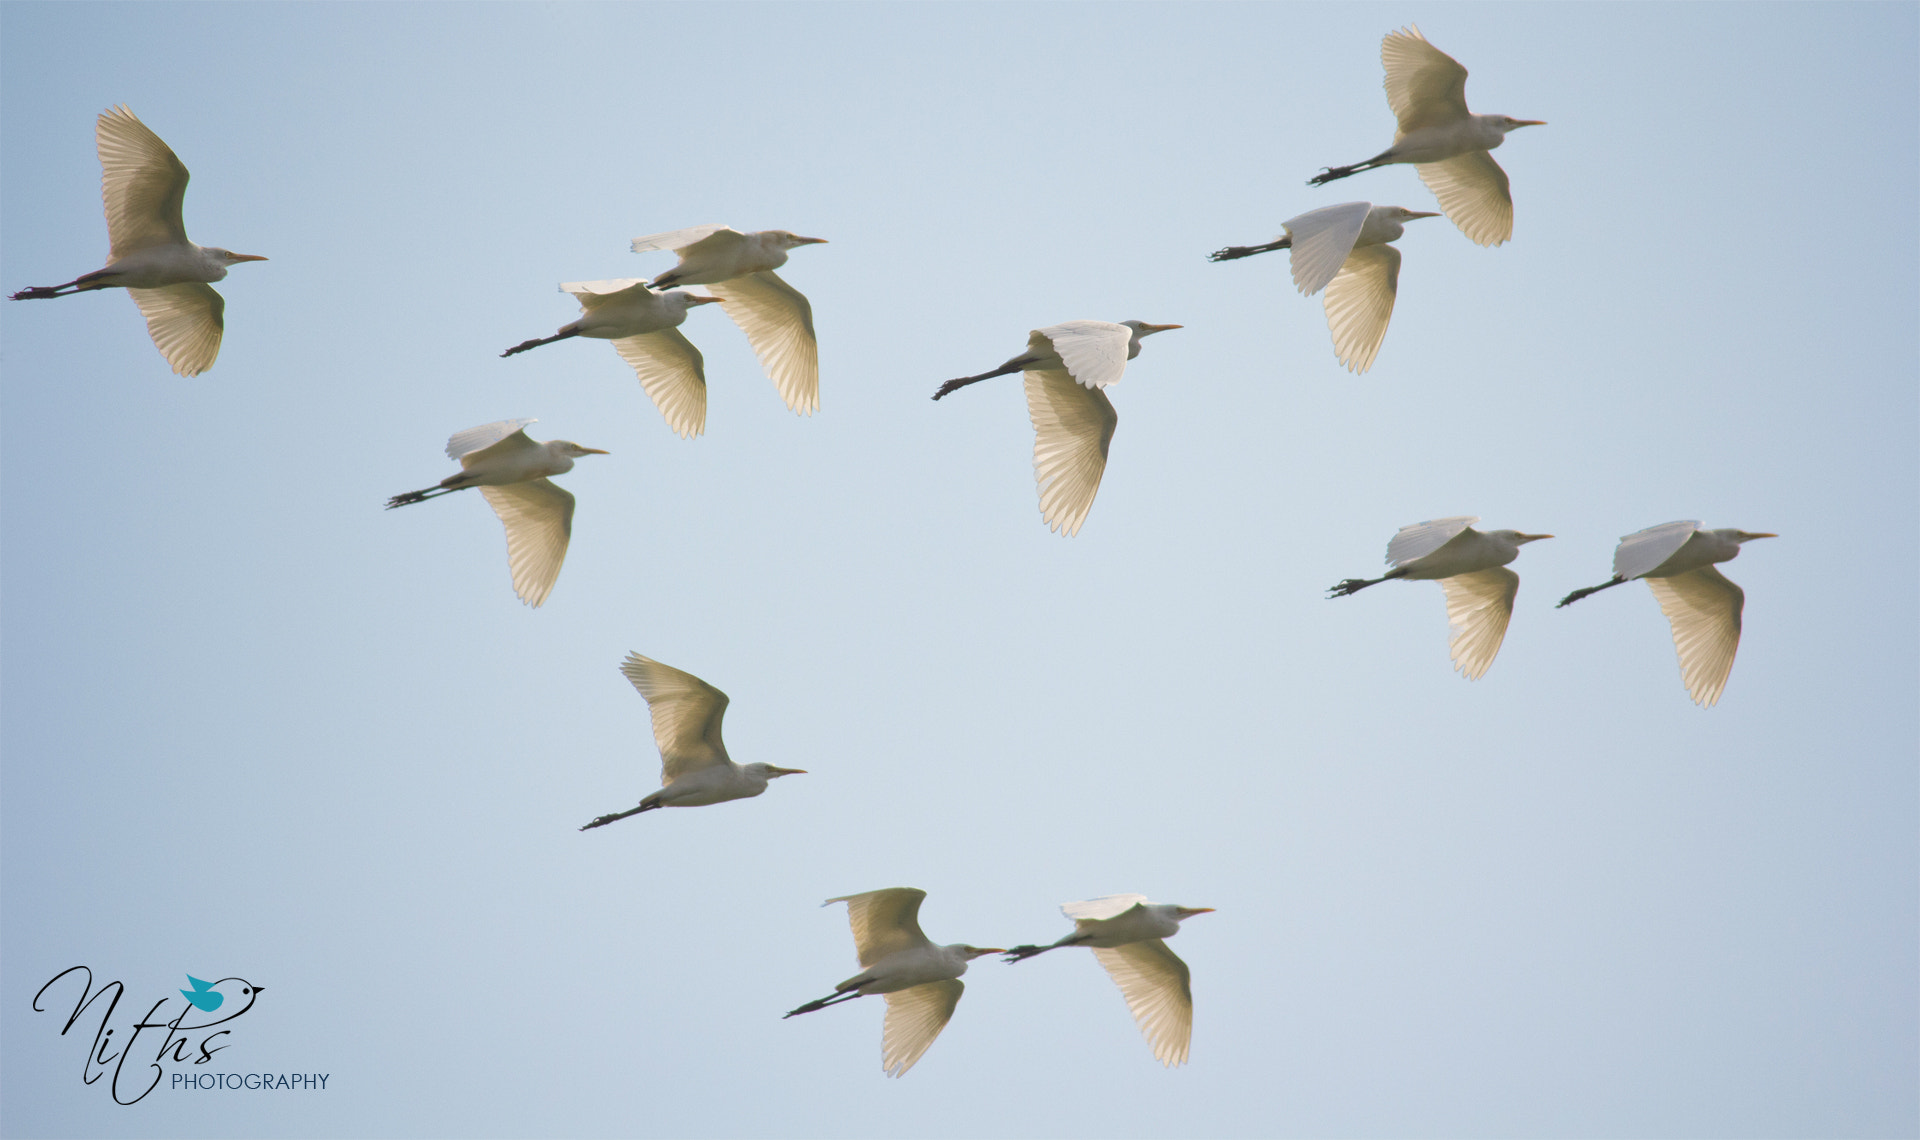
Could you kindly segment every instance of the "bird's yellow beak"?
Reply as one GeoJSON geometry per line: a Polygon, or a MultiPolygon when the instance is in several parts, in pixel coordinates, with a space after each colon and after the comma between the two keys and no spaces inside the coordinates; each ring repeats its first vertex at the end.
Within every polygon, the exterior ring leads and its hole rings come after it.
{"type": "Polygon", "coordinates": [[[1523,543],[1540,540],[1554,538],[1555,536],[1551,534],[1523,534],[1519,536],[1519,542],[1523,543]]]}
{"type": "Polygon", "coordinates": [[[827,243],[828,239],[809,237],[796,237],[797,244],[823,244],[827,243]]]}
{"type": "Polygon", "coordinates": [[[599,454],[606,455],[611,453],[602,449],[596,449],[582,446],[580,449],[583,453],[594,454],[599,454]]]}
{"type": "Polygon", "coordinates": [[[1144,333],[1153,333],[1157,332],[1183,328],[1185,326],[1178,324],[1146,324],[1143,330],[1144,333]]]}
{"type": "Polygon", "coordinates": [[[721,298],[699,295],[689,295],[689,306],[700,305],[710,303],[721,303],[721,298]]]}
{"type": "Polygon", "coordinates": [[[249,255],[230,253],[229,256],[232,262],[264,261],[269,259],[259,255],[249,255]]]}
{"type": "Polygon", "coordinates": [[[1204,907],[1198,907],[1194,908],[1182,907],[1180,910],[1184,918],[1199,914],[1206,913],[1213,913],[1216,908],[1204,907]]]}
{"type": "Polygon", "coordinates": [[[782,768],[774,766],[769,766],[769,773],[773,776],[782,776],[790,774],[808,774],[807,770],[782,768]]]}
{"type": "Polygon", "coordinates": [[[1440,212],[1431,212],[1409,211],[1407,213],[1408,220],[1441,216],[1440,212]]]}
{"type": "Polygon", "coordinates": [[[1515,120],[1516,126],[1547,125],[1545,121],[1533,120],[1515,120]]]}
{"type": "Polygon", "coordinates": [[[1769,532],[1752,532],[1744,534],[1747,540],[1756,539],[1778,537],[1777,534],[1769,532]]]}

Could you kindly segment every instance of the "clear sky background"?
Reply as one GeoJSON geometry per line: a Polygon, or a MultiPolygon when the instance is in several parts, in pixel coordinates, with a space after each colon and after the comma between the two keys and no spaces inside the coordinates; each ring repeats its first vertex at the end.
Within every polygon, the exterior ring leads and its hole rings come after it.
{"type": "Polygon", "coordinates": [[[190,236],[272,260],[233,271],[220,362],[196,380],[172,376],[121,294],[3,305],[0,1095],[8,1135],[1170,1136],[1892,1136],[1920,1130],[1920,782],[1916,782],[1920,28],[1915,6],[8,5],[0,9],[0,286],[54,284],[104,263],[94,117],[124,101],[188,164],[190,236]],[[1279,255],[1210,265],[1209,250],[1270,239],[1291,215],[1353,198],[1429,209],[1433,200],[1405,166],[1310,190],[1307,177],[1388,145],[1379,38],[1409,21],[1470,69],[1473,108],[1547,120],[1496,152],[1515,188],[1515,239],[1483,250],[1439,218],[1409,226],[1394,324],[1373,372],[1356,379],[1334,360],[1320,302],[1294,293],[1279,255]],[[880,1001],[779,1020],[857,969],[843,911],[820,899],[897,884],[924,887],[930,937],[1004,947],[1065,932],[1057,903],[1120,891],[1213,908],[1171,943],[1194,971],[1193,1063],[1163,1071],[1089,954],[975,963],[952,1024],[905,1080],[880,1076],[880,1001]],[[709,365],[708,435],[674,438],[610,346],[578,340],[498,359],[577,314],[558,281],[657,274],[671,258],[627,252],[632,236],[709,222],[822,236],[783,271],[816,308],[823,409],[791,415],[723,313],[696,309],[684,326],[709,365]],[[79,1079],[87,1041],[29,1005],[41,983],[76,963],[130,987],[123,1014],[201,978],[241,975],[267,988],[209,1071],[328,1072],[325,1093],[159,1092],[125,1109],[79,1079]],[[1076,318],[1169,322],[1110,393],[1121,419],[1104,485],[1079,537],[1052,536],[1038,519],[1025,403],[1013,378],[929,402],[939,381],[997,365],[1036,327],[1076,318]],[[528,415],[535,435],[605,448],[561,480],[580,500],[571,552],[548,605],[530,612],[510,592],[500,527],[477,494],[386,513],[385,497],[441,479],[455,430],[528,415]],[[1748,592],[1744,642],[1720,706],[1690,703],[1656,602],[1636,583],[1555,612],[1565,591],[1605,580],[1619,535],[1677,518],[1778,533],[1723,569],[1748,592]],[[1377,572],[1398,526],[1454,513],[1558,537],[1522,551],[1518,605],[1500,660],[1475,684],[1450,672],[1440,589],[1399,582],[1328,602],[1329,584],[1377,572]],[[809,769],[758,799],[574,830],[658,786],[646,707],[615,668],[636,649],[726,690],[733,757],[809,769]]]}

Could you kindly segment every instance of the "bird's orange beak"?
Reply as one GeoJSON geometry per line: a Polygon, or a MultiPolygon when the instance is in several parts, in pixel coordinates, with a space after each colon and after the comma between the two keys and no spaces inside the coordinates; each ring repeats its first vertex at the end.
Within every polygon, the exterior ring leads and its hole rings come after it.
{"type": "Polygon", "coordinates": [[[229,253],[232,262],[263,261],[269,260],[266,257],[257,255],[246,255],[229,253]]]}
{"type": "Polygon", "coordinates": [[[1515,120],[1516,126],[1547,125],[1545,121],[1533,120],[1515,120]]]}
{"type": "Polygon", "coordinates": [[[797,244],[823,244],[827,243],[828,239],[811,237],[800,237],[796,235],[796,240],[797,244]]]}
{"type": "Polygon", "coordinates": [[[606,455],[611,453],[605,450],[592,448],[583,446],[579,449],[585,453],[606,455]]]}
{"type": "Polygon", "coordinates": [[[808,774],[807,770],[782,768],[774,766],[769,766],[768,770],[771,775],[776,777],[791,774],[808,774]]]}
{"type": "Polygon", "coordinates": [[[1148,332],[1157,332],[1183,328],[1184,326],[1180,324],[1147,324],[1143,331],[1148,332]]]}
{"type": "Polygon", "coordinates": [[[1776,533],[1766,532],[1755,532],[1751,533],[1747,533],[1745,537],[1750,540],[1753,539],[1779,537],[1776,533]]]}
{"type": "Polygon", "coordinates": [[[710,303],[721,303],[721,298],[699,295],[689,295],[689,306],[700,305],[710,303]]]}
{"type": "Polygon", "coordinates": [[[1205,907],[1199,907],[1195,908],[1181,907],[1180,910],[1183,918],[1203,913],[1213,913],[1215,908],[1205,907]]]}
{"type": "Polygon", "coordinates": [[[1540,540],[1554,538],[1555,536],[1551,534],[1523,534],[1519,536],[1519,542],[1523,543],[1540,540]]]}

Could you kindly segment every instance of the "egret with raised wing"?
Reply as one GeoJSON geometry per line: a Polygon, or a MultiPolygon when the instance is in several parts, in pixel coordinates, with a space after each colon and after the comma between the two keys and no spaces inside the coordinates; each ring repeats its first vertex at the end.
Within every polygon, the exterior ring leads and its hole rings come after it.
{"type": "Polygon", "coordinates": [[[804,769],[778,767],[758,762],[742,766],[731,761],[721,736],[722,721],[729,702],[727,695],[696,676],[631,652],[619,669],[649,705],[655,739],[662,759],[661,788],[643,797],[636,808],[597,817],[579,830],[596,828],[639,813],[665,807],[701,806],[762,795],[771,780],[790,774],[806,774],[804,769]]]}
{"type": "Polygon", "coordinates": [[[1389,545],[1386,558],[1393,569],[1378,579],[1346,579],[1331,588],[1328,597],[1344,597],[1389,579],[1438,580],[1445,594],[1451,634],[1450,649],[1454,668],[1469,680],[1477,680],[1488,670],[1502,644],[1519,584],[1518,575],[1504,567],[1516,558],[1521,545],[1555,536],[1506,530],[1481,532],[1472,528],[1478,517],[1460,516],[1427,521],[1401,528],[1389,545]]]}
{"type": "Polygon", "coordinates": [[[932,395],[935,401],[964,386],[1015,372],[1022,372],[1030,417],[1035,430],[1034,466],[1042,515],[1050,529],[1072,537],[1085,522],[1103,475],[1118,417],[1103,388],[1119,381],[1129,361],[1139,354],[1143,337],[1184,326],[1177,324],[1150,324],[1133,319],[1119,324],[1094,320],[1077,320],[1031,331],[1027,350],[988,372],[946,381],[932,395]]]}
{"type": "Polygon", "coordinates": [[[1682,520],[1648,528],[1623,537],[1615,550],[1612,578],[1596,586],[1574,590],[1556,604],[1556,609],[1635,578],[1645,580],[1670,624],[1684,685],[1695,704],[1710,708],[1720,699],[1737,651],[1742,627],[1744,591],[1713,566],[1739,556],[1741,543],[1778,535],[1727,528],[1707,530],[1696,520],[1682,520]]]}
{"type": "Polygon", "coordinates": [[[724,225],[710,224],[632,239],[633,252],[674,251],[679,255],[678,265],[652,280],[655,290],[674,285],[705,285],[747,337],[766,374],[774,383],[788,406],[798,414],[810,415],[818,406],[817,342],[809,300],[772,271],[786,264],[789,250],[803,245],[825,243],[827,239],[804,237],[782,230],[742,233],[724,225]]]}
{"type": "Polygon", "coordinates": [[[1060,911],[1075,923],[1075,931],[1050,944],[1016,946],[1006,952],[1009,964],[1067,946],[1087,946],[1118,987],[1157,1060],[1169,1068],[1188,1061],[1192,1022],[1192,999],[1189,968],[1163,942],[1178,933],[1183,920],[1213,909],[1149,903],[1144,895],[1123,894],[1064,904],[1060,911]]]}
{"type": "Polygon", "coordinates": [[[872,994],[884,994],[887,1001],[882,1047],[883,1071],[892,1078],[906,1074],[943,1030],[965,989],[959,980],[973,959],[1007,951],[961,944],[935,946],[922,932],[916,917],[926,892],[913,888],[889,888],[826,900],[822,905],[846,901],[861,972],[837,985],[832,995],[808,1002],[782,1016],[786,1019],[872,994]]]}
{"type": "Polygon", "coordinates": [[[1545,123],[1502,115],[1475,115],[1468,110],[1464,95],[1467,70],[1426,41],[1415,26],[1386,34],[1381,48],[1385,91],[1398,123],[1394,145],[1373,157],[1349,166],[1326,168],[1308,183],[1317,186],[1367,170],[1395,163],[1410,163],[1457,227],[1478,245],[1491,246],[1506,242],[1512,235],[1512,202],[1507,175],[1489,154],[1512,130],[1545,123]]]}
{"type": "Polygon", "coordinates": [[[1439,214],[1352,201],[1311,211],[1284,222],[1285,236],[1263,245],[1225,248],[1210,255],[1212,261],[1232,260],[1281,249],[1291,249],[1291,277],[1304,296],[1326,289],[1324,308],[1338,359],[1356,374],[1370,369],[1386,333],[1395,302],[1401,254],[1389,244],[1403,235],[1405,222],[1439,214]]]}
{"type": "Polygon", "coordinates": [[[502,358],[569,338],[582,337],[608,340],[633,371],[671,429],[684,439],[703,433],[708,395],[702,354],[678,329],[692,307],[719,302],[719,298],[678,291],[656,292],[638,278],[560,284],[560,290],[575,297],[581,305],[582,317],[563,326],[551,337],[530,339],[502,352],[502,358]]]}
{"type": "Polygon", "coordinates": [[[145,318],[151,339],[177,375],[195,376],[213,366],[223,337],[224,300],[208,283],[224,279],[229,265],[268,259],[194,244],[186,236],[181,209],[190,174],[172,150],[125,106],[116,106],[98,115],[95,143],[103,169],[103,195],[111,249],[107,266],[59,286],[33,287],[11,294],[13,300],[49,298],[114,287],[125,287],[145,318]]]}
{"type": "Polygon", "coordinates": [[[523,428],[535,419],[516,419],[478,426],[455,434],[447,441],[446,454],[461,463],[462,471],[441,481],[434,487],[392,496],[385,506],[391,509],[477,486],[505,527],[511,576],[516,594],[529,606],[539,607],[546,599],[562,567],[570,537],[575,497],[546,478],[572,470],[575,457],[609,453],[561,439],[538,443],[527,437],[523,428]]]}

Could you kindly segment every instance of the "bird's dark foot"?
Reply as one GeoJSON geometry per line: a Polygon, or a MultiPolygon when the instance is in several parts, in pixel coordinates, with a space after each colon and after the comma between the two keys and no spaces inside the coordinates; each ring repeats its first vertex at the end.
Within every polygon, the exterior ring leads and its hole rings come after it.
{"type": "Polygon", "coordinates": [[[399,506],[421,502],[428,498],[425,491],[416,491],[396,495],[390,498],[385,505],[385,509],[393,509],[399,506]]]}
{"type": "Polygon", "coordinates": [[[679,279],[674,273],[669,272],[653,280],[648,286],[655,291],[660,291],[671,287],[678,283],[679,279]]]}
{"type": "Polygon", "coordinates": [[[1251,247],[1226,247],[1208,254],[1209,262],[1217,262],[1241,258],[1249,256],[1256,251],[1251,247]]]}
{"type": "Polygon", "coordinates": [[[11,293],[10,299],[14,300],[33,299],[43,299],[56,297],[61,295],[56,287],[32,287],[11,293]]]}
{"type": "Polygon", "coordinates": [[[1335,598],[1349,596],[1375,583],[1374,581],[1359,579],[1347,579],[1328,589],[1327,598],[1335,598]]]}
{"type": "Polygon", "coordinates": [[[1034,945],[1023,945],[1008,949],[1004,954],[1003,961],[1010,963],[1017,962],[1039,954],[1050,948],[1034,945]]]}
{"type": "Polygon", "coordinates": [[[503,358],[508,357],[526,351],[543,343],[541,340],[533,339],[522,343],[506,350],[499,355],[503,358]]]}
{"type": "Polygon", "coordinates": [[[936,401],[970,383],[971,378],[950,380],[942,384],[933,395],[932,399],[936,401]]]}
{"type": "Polygon", "coordinates": [[[1555,604],[1555,608],[1562,608],[1595,592],[1596,588],[1582,588],[1572,592],[1555,604]]]}
{"type": "Polygon", "coordinates": [[[1324,185],[1332,181],[1353,175],[1358,169],[1353,166],[1323,168],[1322,172],[1309,180],[1308,185],[1313,186],[1324,185]]]}

